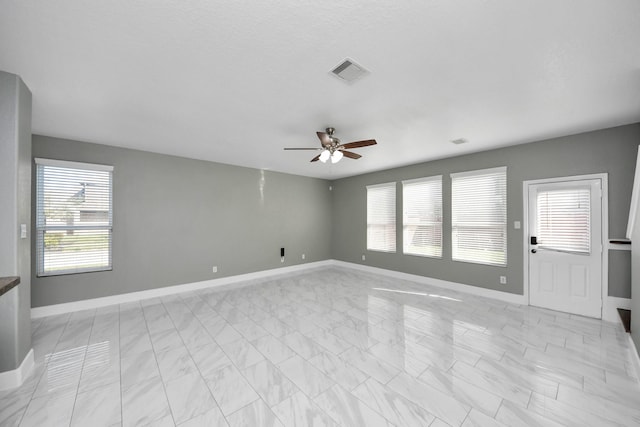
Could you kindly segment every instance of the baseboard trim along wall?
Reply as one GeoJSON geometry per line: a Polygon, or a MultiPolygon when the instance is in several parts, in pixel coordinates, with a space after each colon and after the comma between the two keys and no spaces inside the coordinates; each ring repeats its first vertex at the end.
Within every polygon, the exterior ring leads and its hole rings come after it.
{"type": "MultiPolygon", "coordinates": [[[[334,261],[335,265],[387,276],[453,290],[474,295],[498,300],[510,303],[524,305],[528,305],[528,301],[524,295],[519,295],[465,284],[416,275],[358,264],[340,261],[334,261]]],[[[631,299],[626,298],[612,297],[610,296],[603,301],[602,320],[610,322],[619,322],[620,320],[617,308],[630,309],[631,305],[631,299]]]]}
{"type": "Polygon", "coordinates": [[[97,308],[118,304],[166,296],[188,291],[217,287],[236,284],[240,282],[259,279],[316,268],[330,266],[333,264],[333,260],[325,260],[323,261],[313,262],[291,266],[272,269],[226,277],[185,284],[157,288],[129,293],[59,304],[37,307],[31,309],[31,318],[34,319],[49,316],[97,308]]]}
{"type": "Polygon", "coordinates": [[[619,314],[617,311],[618,308],[627,309],[627,310],[631,309],[631,299],[627,298],[622,298],[609,296],[603,302],[602,319],[609,322],[621,322],[619,314]]]}
{"type": "Polygon", "coordinates": [[[470,285],[417,275],[358,264],[341,261],[334,261],[335,265],[386,276],[415,282],[434,286],[460,292],[489,298],[515,304],[526,304],[524,296],[505,292],[488,289],[470,285]]]}
{"type": "Polygon", "coordinates": [[[35,365],[34,358],[34,352],[31,348],[25,357],[19,367],[13,370],[2,372],[0,374],[0,390],[5,390],[20,387],[24,381],[31,373],[35,365]]]}
{"type": "MultiPolygon", "coordinates": [[[[204,281],[165,287],[92,299],[32,308],[30,317],[34,319],[54,315],[90,309],[170,295],[188,291],[232,285],[247,281],[266,278],[278,275],[308,270],[317,268],[334,266],[348,268],[357,270],[415,282],[502,301],[514,304],[529,305],[525,296],[454,282],[359,264],[336,260],[325,260],[315,262],[214,279],[204,281]]],[[[609,297],[603,303],[603,320],[611,322],[619,322],[617,308],[629,309],[632,301],[626,298],[609,297]]]]}
{"type": "Polygon", "coordinates": [[[635,370],[636,376],[640,376],[640,356],[633,340],[630,333],[627,333],[628,338],[629,342],[630,350],[632,353],[631,358],[632,356],[633,365],[635,370]]]}

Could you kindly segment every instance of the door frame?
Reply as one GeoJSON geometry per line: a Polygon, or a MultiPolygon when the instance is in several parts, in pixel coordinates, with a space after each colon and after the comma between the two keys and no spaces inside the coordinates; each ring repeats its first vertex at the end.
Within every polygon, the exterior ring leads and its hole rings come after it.
{"type": "Polygon", "coordinates": [[[608,215],[609,208],[608,201],[608,173],[598,173],[594,174],[527,180],[523,181],[523,222],[522,226],[523,244],[523,297],[527,305],[530,305],[529,278],[529,187],[533,185],[577,181],[593,179],[599,179],[601,182],[601,218],[602,224],[601,231],[602,235],[601,270],[601,286],[602,290],[601,303],[601,319],[604,320],[608,294],[608,246],[609,238],[608,215]]]}

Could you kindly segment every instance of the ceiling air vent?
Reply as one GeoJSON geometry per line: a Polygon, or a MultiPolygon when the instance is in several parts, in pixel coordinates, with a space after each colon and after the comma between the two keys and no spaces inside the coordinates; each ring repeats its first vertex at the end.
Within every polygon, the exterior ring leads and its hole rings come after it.
{"type": "Polygon", "coordinates": [[[352,83],[370,72],[352,60],[348,58],[343,61],[337,66],[331,70],[331,74],[348,83],[352,83]]]}

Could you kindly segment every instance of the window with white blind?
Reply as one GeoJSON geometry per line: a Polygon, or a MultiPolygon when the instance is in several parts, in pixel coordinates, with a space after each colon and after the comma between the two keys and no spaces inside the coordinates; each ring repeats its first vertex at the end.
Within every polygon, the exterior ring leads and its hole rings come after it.
{"type": "Polygon", "coordinates": [[[377,185],[367,186],[367,249],[376,251],[391,252],[396,252],[396,182],[377,185]]]}
{"type": "Polygon", "coordinates": [[[540,248],[579,253],[590,254],[590,219],[591,213],[590,206],[591,200],[589,187],[581,188],[560,190],[540,191],[537,196],[537,240],[540,248]]]}
{"type": "Polygon", "coordinates": [[[112,270],[112,166],[70,162],[36,158],[36,232],[37,276],[45,276],[108,270],[112,270]]]}
{"type": "Polygon", "coordinates": [[[434,257],[442,257],[442,175],[432,177],[403,181],[403,253],[407,254],[434,257]]]}
{"type": "Polygon", "coordinates": [[[452,260],[500,266],[506,266],[507,260],[507,206],[506,183],[506,167],[451,174],[452,196],[452,260]]]}

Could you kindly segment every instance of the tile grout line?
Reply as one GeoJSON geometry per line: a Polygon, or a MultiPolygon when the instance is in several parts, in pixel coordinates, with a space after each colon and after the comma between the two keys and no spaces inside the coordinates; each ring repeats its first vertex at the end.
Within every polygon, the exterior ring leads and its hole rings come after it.
{"type": "MultiPolygon", "coordinates": [[[[215,404],[228,425],[227,416],[223,413],[219,403],[211,391],[198,365],[193,358],[192,350],[184,343],[184,340],[177,327],[174,320],[169,311],[166,307],[164,301],[160,298],[161,303],[165,309],[172,323],[185,347],[190,358],[193,362],[198,372],[206,387],[208,392],[215,404]]],[[[185,304],[182,300],[181,303],[185,306],[200,325],[204,329],[211,339],[220,349],[224,354],[224,351],[220,345],[216,342],[214,337],[212,337],[208,330],[204,326],[199,318],[193,312],[189,306],[185,304]]],[[[205,300],[201,299],[208,307],[209,305],[205,300]]],[[[200,414],[190,418],[192,419],[202,414],[200,414]]],[[[214,312],[216,311],[210,307],[214,312]]],[[[225,356],[227,356],[225,352],[225,356]]]]}
{"type": "Polygon", "coordinates": [[[78,384],[76,388],[76,392],[74,398],[74,402],[69,420],[69,426],[71,425],[75,411],[76,406],[79,392],[80,384],[82,381],[83,373],[90,341],[91,337],[91,333],[93,329],[95,322],[96,313],[96,309],[93,309],[93,314],[92,319],[91,326],[87,340],[87,344],[85,346],[84,355],[82,363],[82,366],[80,370],[80,377],[78,381],[78,384]]]}

